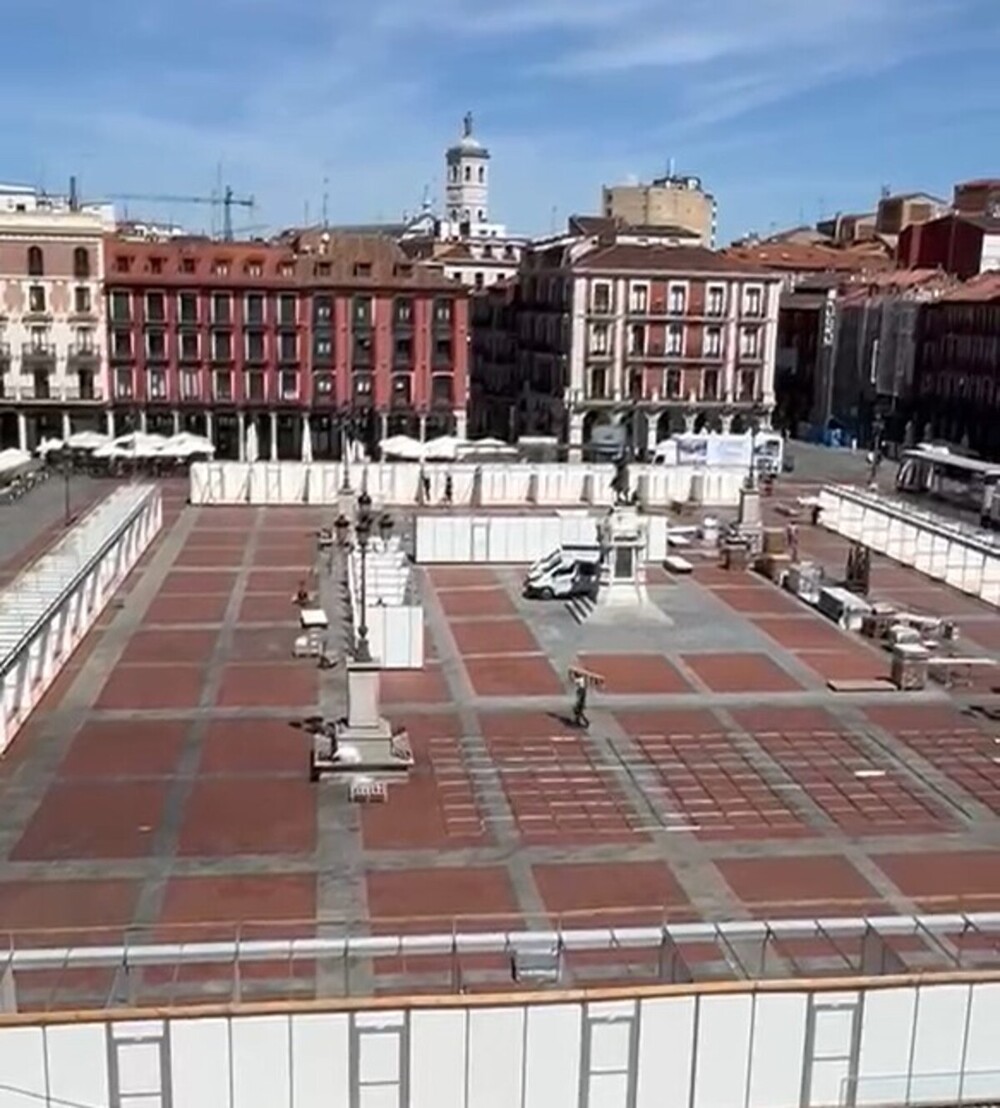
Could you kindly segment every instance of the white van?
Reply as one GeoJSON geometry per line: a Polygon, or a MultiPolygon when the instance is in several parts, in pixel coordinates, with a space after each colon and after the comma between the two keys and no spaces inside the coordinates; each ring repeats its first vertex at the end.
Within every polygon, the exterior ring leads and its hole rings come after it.
{"type": "Polygon", "coordinates": [[[596,599],[600,578],[600,566],[598,562],[581,560],[570,562],[556,562],[549,571],[525,580],[524,595],[529,598],[552,599],[567,599],[579,596],[588,596],[596,599]]]}
{"type": "Polygon", "coordinates": [[[526,585],[535,578],[550,575],[557,567],[564,566],[572,567],[576,563],[581,561],[595,563],[599,563],[601,556],[601,547],[596,544],[568,544],[562,545],[536,561],[530,566],[525,579],[526,585]]]}

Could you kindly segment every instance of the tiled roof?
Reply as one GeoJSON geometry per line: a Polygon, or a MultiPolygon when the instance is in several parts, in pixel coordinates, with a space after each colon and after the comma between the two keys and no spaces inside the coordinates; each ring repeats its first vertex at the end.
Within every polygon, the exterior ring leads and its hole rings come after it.
{"type": "Polygon", "coordinates": [[[847,249],[820,245],[789,242],[763,243],[731,247],[724,253],[733,259],[783,271],[808,272],[861,272],[889,267],[891,263],[882,244],[868,243],[847,249]]]}
{"type": "Polygon", "coordinates": [[[735,273],[746,272],[766,274],[767,268],[764,264],[748,259],[736,257],[728,252],[717,252],[703,247],[618,243],[606,246],[598,245],[579,259],[576,266],[590,270],[633,270],[652,273],[658,272],[671,273],[702,272],[735,273]]]}
{"type": "Polygon", "coordinates": [[[941,299],[951,302],[985,302],[1000,301],[1000,271],[991,271],[972,278],[946,295],[941,299]]]}

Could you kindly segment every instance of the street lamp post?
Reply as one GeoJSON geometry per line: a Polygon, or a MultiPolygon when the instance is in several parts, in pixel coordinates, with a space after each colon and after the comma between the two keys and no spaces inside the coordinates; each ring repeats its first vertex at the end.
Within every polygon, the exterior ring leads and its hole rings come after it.
{"type": "Polygon", "coordinates": [[[371,505],[371,499],[367,492],[363,491],[358,498],[358,512],[355,524],[355,533],[359,548],[361,569],[360,592],[360,624],[358,630],[355,656],[359,662],[368,662],[372,661],[368,640],[367,613],[367,557],[374,521],[371,505]]]}

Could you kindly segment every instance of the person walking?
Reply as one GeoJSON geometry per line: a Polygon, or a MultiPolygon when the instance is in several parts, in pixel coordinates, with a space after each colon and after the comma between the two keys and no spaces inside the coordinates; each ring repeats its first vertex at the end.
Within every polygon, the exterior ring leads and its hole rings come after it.
{"type": "Polygon", "coordinates": [[[584,673],[576,672],[574,676],[574,695],[573,718],[575,727],[588,728],[590,723],[586,713],[588,687],[588,683],[584,673]]]}

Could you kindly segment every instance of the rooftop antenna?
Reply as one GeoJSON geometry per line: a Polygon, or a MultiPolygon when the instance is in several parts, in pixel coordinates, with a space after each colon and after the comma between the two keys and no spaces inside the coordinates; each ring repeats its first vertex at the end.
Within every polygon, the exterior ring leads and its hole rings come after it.
{"type": "Polygon", "coordinates": [[[324,176],[323,183],[322,212],[322,221],[324,229],[328,229],[329,182],[328,176],[324,176]]]}

